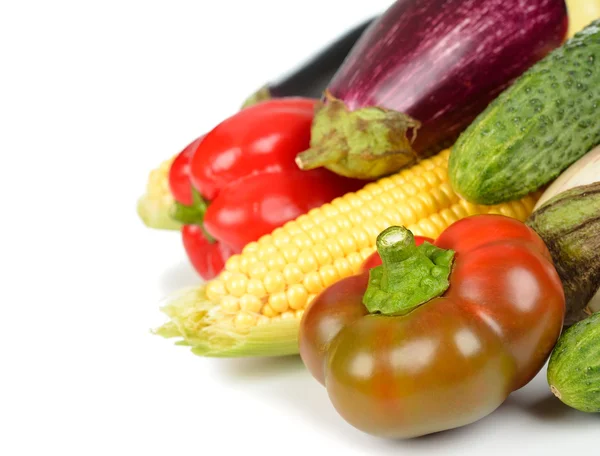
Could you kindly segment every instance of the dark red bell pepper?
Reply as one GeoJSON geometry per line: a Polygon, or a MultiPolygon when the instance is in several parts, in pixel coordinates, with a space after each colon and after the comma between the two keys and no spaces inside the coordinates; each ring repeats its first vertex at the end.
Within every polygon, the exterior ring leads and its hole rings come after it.
{"type": "Polygon", "coordinates": [[[195,225],[194,229],[187,226],[182,231],[184,246],[190,260],[199,274],[207,280],[218,274],[229,256],[241,252],[244,246],[304,213],[350,191],[355,191],[365,185],[365,181],[344,178],[324,169],[305,171],[299,170],[295,163],[295,156],[309,145],[311,128],[316,100],[296,97],[265,101],[244,109],[224,121],[207,134],[191,143],[174,161],[170,175],[170,188],[177,202],[172,216],[186,225],[195,225]]]}
{"type": "Polygon", "coordinates": [[[454,428],[474,422],[495,410],[511,392],[529,383],[544,365],[561,332],[565,313],[564,290],[548,249],[537,233],[520,221],[500,215],[485,214],[463,218],[449,227],[432,243],[424,242],[418,247],[411,232],[404,227],[392,226],[380,233],[375,243],[383,264],[339,281],[322,291],[304,312],[299,331],[299,349],[302,360],[313,376],[325,386],[334,407],[346,421],[366,433],[391,438],[410,438],[454,428]]]}

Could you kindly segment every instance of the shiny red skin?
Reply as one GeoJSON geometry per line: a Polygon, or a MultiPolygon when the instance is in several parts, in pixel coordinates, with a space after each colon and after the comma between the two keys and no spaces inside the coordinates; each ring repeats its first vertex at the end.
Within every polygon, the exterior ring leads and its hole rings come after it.
{"type": "Polygon", "coordinates": [[[182,150],[176,157],[172,163],[169,170],[168,180],[170,192],[176,201],[187,206],[193,204],[192,188],[190,180],[190,159],[197,149],[204,136],[200,136],[182,150]]]}
{"type": "Polygon", "coordinates": [[[561,332],[565,310],[564,292],[546,246],[535,232],[519,221],[499,215],[479,215],[460,220],[445,230],[435,242],[438,247],[451,248],[456,252],[448,289],[442,296],[428,301],[404,316],[369,315],[361,300],[368,280],[368,270],[347,278],[324,290],[311,304],[303,316],[299,336],[300,355],[312,375],[325,386],[336,410],[351,424],[365,432],[385,437],[408,438],[472,423],[495,410],[511,392],[528,383],[543,366],[561,332]]]}
{"type": "Polygon", "coordinates": [[[438,148],[462,131],[496,97],[527,69],[563,43],[569,27],[565,0],[397,0],[364,32],[330,82],[328,90],[334,97],[343,101],[351,111],[364,107],[376,106],[405,113],[420,121],[422,125],[413,146],[420,153],[431,148],[438,148]]]}
{"type": "Polygon", "coordinates": [[[226,260],[236,252],[228,246],[222,243],[210,243],[206,238],[200,225],[184,225],[181,230],[183,245],[189,260],[194,268],[204,280],[210,280],[216,277],[224,267],[226,260]]]}
{"type": "Polygon", "coordinates": [[[327,172],[323,169],[308,172],[297,169],[291,169],[273,173],[252,174],[236,181],[227,187],[227,191],[222,192],[210,204],[205,216],[204,225],[208,232],[217,239],[226,240],[229,246],[238,252],[247,244],[268,233],[314,208],[319,207],[333,199],[357,188],[355,182],[327,172]]]}
{"type": "Polygon", "coordinates": [[[276,173],[283,170],[296,169],[295,155],[309,147],[312,121],[317,100],[301,98],[286,98],[265,101],[242,110],[217,125],[204,139],[190,161],[191,181],[194,186],[207,200],[212,201],[225,189],[234,182],[251,174],[276,173]]]}
{"type": "MultiPolygon", "coordinates": [[[[211,278],[232,254],[241,252],[244,246],[305,213],[351,191],[356,191],[365,185],[365,181],[345,178],[324,169],[301,171],[295,163],[295,155],[309,147],[311,125],[317,100],[297,97],[267,100],[244,109],[225,120],[203,137],[199,138],[178,156],[172,167],[173,179],[189,175],[189,182],[209,204],[202,221],[205,231],[216,240],[217,246],[198,240],[202,233],[196,229],[193,236],[185,234],[187,253],[199,274],[205,279],[211,278]],[[189,157],[189,165],[185,166],[185,157],[189,157]]],[[[179,197],[189,202],[188,195],[178,190],[179,197]]]]}

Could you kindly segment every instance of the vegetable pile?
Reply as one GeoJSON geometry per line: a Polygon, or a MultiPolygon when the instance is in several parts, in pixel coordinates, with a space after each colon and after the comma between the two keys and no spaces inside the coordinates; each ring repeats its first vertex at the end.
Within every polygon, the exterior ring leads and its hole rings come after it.
{"type": "Polygon", "coordinates": [[[146,193],[138,202],[138,215],[148,227],[180,230],[184,251],[199,277],[199,285],[172,295],[162,310],[170,319],[154,333],[190,348],[195,355],[213,357],[249,357],[299,354],[308,371],[325,387],[333,406],[345,420],[363,432],[387,438],[409,438],[467,425],[493,412],[514,391],[528,384],[547,363],[548,392],[573,409],[600,413],[600,121],[600,1],[528,0],[398,0],[382,15],[357,26],[286,79],[266,86],[247,99],[240,111],[217,124],[151,173],[146,193]]]}

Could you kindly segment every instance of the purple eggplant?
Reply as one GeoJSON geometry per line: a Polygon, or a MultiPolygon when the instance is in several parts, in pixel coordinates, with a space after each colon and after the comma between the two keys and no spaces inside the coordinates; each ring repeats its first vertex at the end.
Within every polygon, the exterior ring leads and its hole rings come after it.
{"type": "Polygon", "coordinates": [[[310,149],[298,155],[296,162],[301,169],[310,169],[322,166],[344,176],[365,179],[372,179],[393,173],[449,146],[488,104],[530,67],[564,42],[568,27],[567,7],[564,0],[398,0],[366,29],[332,79],[324,94],[314,119],[310,149]]]}
{"type": "Polygon", "coordinates": [[[326,87],[357,41],[367,28],[376,19],[372,17],[354,26],[325,47],[293,71],[276,81],[271,81],[253,94],[245,101],[242,107],[246,107],[266,99],[296,96],[314,98],[320,97],[326,87]]]}

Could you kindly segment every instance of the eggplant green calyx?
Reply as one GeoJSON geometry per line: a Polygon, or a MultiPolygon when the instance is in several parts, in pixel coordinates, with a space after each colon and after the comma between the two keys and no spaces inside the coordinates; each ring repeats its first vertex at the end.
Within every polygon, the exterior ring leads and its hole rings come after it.
{"type": "Polygon", "coordinates": [[[449,279],[455,251],[442,249],[426,242],[417,247],[412,232],[401,226],[391,226],[379,234],[376,241],[377,249],[383,264],[371,269],[367,288],[362,301],[371,314],[378,313],[386,315],[404,315],[430,300],[443,294],[449,288],[449,279]]]}
{"type": "Polygon", "coordinates": [[[296,156],[296,163],[300,168],[305,170],[324,167],[335,173],[346,177],[369,180],[391,174],[416,162],[419,157],[412,147],[420,122],[403,113],[376,107],[368,107],[350,111],[343,102],[333,97],[329,92],[325,92],[325,101],[317,110],[312,124],[310,148],[296,156]],[[410,139],[408,133],[413,132],[410,139]]]}
{"type": "Polygon", "coordinates": [[[263,101],[270,100],[272,97],[270,90],[268,86],[264,86],[258,90],[246,99],[242,105],[241,110],[259,103],[263,101]]]}
{"type": "Polygon", "coordinates": [[[192,205],[185,205],[177,201],[170,207],[170,218],[184,225],[197,225],[201,227],[204,235],[210,243],[214,243],[217,241],[206,230],[203,225],[205,213],[208,208],[208,203],[195,188],[192,187],[192,191],[193,201],[192,205]]]}

